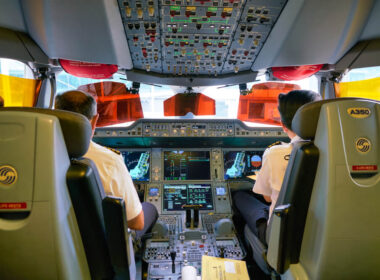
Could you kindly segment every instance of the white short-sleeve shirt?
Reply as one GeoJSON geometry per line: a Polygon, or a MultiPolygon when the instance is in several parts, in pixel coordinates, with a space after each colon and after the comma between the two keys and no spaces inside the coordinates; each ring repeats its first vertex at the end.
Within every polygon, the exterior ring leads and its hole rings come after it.
{"type": "Polygon", "coordinates": [[[142,210],[142,206],[130,175],[123,160],[122,156],[106,148],[91,141],[87,153],[83,156],[90,159],[95,163],[106,195],[123,198],[125,202],[127,217],[127,221],[134,219],[142,210]]]}
{"type": "Polygon", "coordinates": [[[256,181],[253,187],[253,192],[267,196],[271,197],[271,202],[269,214],[269,218],[270,218],[276,203],[282,184],[289,159],[292,149],[292,144],[296,142],[301,140],[301,138],[297,136],[294,136],[290,143],[283,143],[280,145],[276,145],[269,148],[264,152],[263,156],[263,160],[262,167],[257,176],[256,181]]]}

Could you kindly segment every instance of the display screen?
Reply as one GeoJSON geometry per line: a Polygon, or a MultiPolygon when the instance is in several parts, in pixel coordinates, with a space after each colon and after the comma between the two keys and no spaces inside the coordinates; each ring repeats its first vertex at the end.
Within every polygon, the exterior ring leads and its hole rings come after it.
{"type": "Polygon", "coordinates": [[[189,151],[177,150],[175,151],[164,151],[164,180],[210,180],[210,151],[189,151]]]}
{"type": "Polygon", "coordinates": [[[149,181],[150,167],[150,152],[148,151],[122,151],[122,155],[124,159],[127,168],[133,180],[140,181],[149,181]]]}
{"type": "Polygon", "coordinates": [[[200,205],[199,210],[213,210],[213,203],[211,185],[209,184],[182,184],[180,185],[164,185],[164,192],[163,203],[164,203],[163,207],[165,211],[175,211],[184,210],[184,206],[187,205],[193,206],[194,205],[200,205]]]}
{"type": "Polygon", "coordinates": [[[219,196],[224,196],[226,193],[226,189],[223,187],[217,187],[216,190],[216,195],[219,196]]]}
{"type": "Polygon", "coordinates": [[[224,151],[224,179],[232,179],[245,177],[245,176],[254,174],[254,172],[260,170],[262,163],[262,157],[264,151],[224,151]]]}
{"type": "Polygon", "coordinates": [[[159,189],[157,188],[150,188],[149,191],[149,196],[153,196],[152,197],[158,196],[159,192],[159,189]]]}

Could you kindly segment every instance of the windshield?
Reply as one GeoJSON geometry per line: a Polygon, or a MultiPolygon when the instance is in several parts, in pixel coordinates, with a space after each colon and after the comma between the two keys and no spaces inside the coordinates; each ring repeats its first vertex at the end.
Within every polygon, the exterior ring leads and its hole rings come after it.
{"type": "MultiPolygon", "coordinates": [[[[195,93],[199,93],[212,99],[215,100],[215,113],[211,115],[196,115],[190,112],[183,116],[165,116],[164,102],[179,93],[182,93],[187,89],[183,87],[163,85],[157,85],[141,84],[139,90],[139,96],[141,103],[144,118],[159,119],[171,119],[175,118],[180,119],[188,118],[197,119],[237,119],[239,112],[240,91],[238,85],[233,85],[202,87],[191,89],[195,93]]],[[[126,86],[127,90],[132,88],[132,82],[127,80],[123,74],[119,73],[115,73],[111,79],[102,80],[98,80],[86,78],[79,78],[71,75],[65,72],[61,72],[57,77],[57,95],[67,90],[73,90],[85,85],[109,81],[122,83],[126,86]]],[[[275,82],[270,83],[285,84],[290,84],[297,85],[297,88],[314,90],[318,92],[318,82],[316,77],[313,76],[299,81],[275,82]]],[[[266,76],[262,75],[255,81],[247,84],[248,93],[256,85],[261,84],[266,82],[266,76]]],[[[247,125],[252,126],[268,126],[276,124],[276,122],[264,122],[248,121],[244,119],[247,125]]],[[[127,126],[134,122],[125,122],[117,124],[117,126],[127,126]]]]}

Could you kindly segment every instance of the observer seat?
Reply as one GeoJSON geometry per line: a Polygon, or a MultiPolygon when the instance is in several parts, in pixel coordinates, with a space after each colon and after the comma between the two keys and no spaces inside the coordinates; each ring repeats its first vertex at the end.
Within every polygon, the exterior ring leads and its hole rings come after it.
{"type": "Polygon", "coordinates": [[[91,136],[91,126],[86,118],[78,114],[64,111],[32,108],[1,108],[0,113],[0,167],[9,166],[17,178],[12,184],[0,184],[0,232],[0,278],[9,279],[96,279],[134,278],[135,272],[133,250],[124,222],[125,218],[124,201],[114,198],[106,198],[94,164],[88,159],[81,158],[87,151],[91,136]]]}
{"type": "Polygon", "coordinates": [[[380,201],[380,103],[373,100],[354,98],[343,98],[320,101],[304,105],[297,112],[292,122],[292,130],[304,140],[294,145],[278,199],[267,229],[266,244],[262,243],[246,225],[245,236],[253,252],[253,257],[264,272],[277,274],[295,279],[352,279],[361,278],[376,279],[380,278],[380,271],[378,267],[380,256],[380,209],[378,205],[380,201]],[[363,115],[358,116],[356,108],[365,108],[363,115]]]}

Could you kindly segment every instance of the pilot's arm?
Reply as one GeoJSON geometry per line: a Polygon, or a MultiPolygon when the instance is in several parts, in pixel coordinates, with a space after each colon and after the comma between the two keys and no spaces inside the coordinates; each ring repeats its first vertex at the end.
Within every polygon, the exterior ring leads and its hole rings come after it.
{"type": "Polygon", "coordinates": [[[114,195],[123,198],[125,203],[127,222],[129,228],[136,230],[142,230],[144,227],[144,214],[141,203],[131,177],[127,169],[121,156],[116,163],[118,169],[114,176],[112,185],[114,189],[114,195]]]}
{"type": "Polygon", "coordinates": [[[144,226],[144,213],[142,210],[136,217],[132,219],[127,221],[128,227],[128,228],[136,230],[143,230],[144,226]]]}

